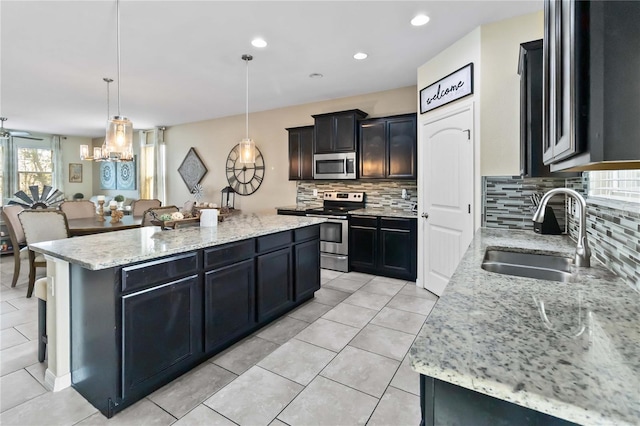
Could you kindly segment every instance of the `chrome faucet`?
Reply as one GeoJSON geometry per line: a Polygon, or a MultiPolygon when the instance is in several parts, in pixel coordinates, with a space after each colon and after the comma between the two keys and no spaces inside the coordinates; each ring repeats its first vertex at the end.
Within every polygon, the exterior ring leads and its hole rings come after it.
{"type": "Polygon", "coordinates": [[[542,223],[544,220],[545,210],[548,202],[554,195],[562,193],[573,197],[576,201],[578,206],[579,222],[579,232],[574,263],[576,266],[585,267],[590,267],[590,260],[591,252],[587,241],[586,222],[586,203],[584,198],[577,191],[567,188],[556,188],[546,192],[540,201],[538,208],[533,217],[533,222],[542,223]]]}

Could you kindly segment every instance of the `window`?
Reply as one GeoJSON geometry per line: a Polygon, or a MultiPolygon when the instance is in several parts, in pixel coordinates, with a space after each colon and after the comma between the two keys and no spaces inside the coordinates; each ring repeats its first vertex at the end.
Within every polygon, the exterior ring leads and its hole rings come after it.
{"type": "Polygon", "coordinates": [[[617,170],[615,171],[595,171],[589,172],[588,180],[589,182],[589,196],[618,200],[623,201],[628,201],[640,203],[640,170],[617,170]]]}
{"type": "Polygon", "coordinates": [[[18,189],[30,194],[29,190],[29,186],[36,185],[41,189],[46,185],[52,186],[53,174],[52,149],[37,148],[21,147],[17,149],[18,161],[17,165],[18,181],[18,189]]]}

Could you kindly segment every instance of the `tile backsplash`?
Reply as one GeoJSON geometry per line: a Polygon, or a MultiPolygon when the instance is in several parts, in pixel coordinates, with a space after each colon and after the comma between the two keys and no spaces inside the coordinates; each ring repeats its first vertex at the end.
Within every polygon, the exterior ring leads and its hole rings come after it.
{"type": "MultiPolygon", "coordinates": [[[[587,225],[588,239],[593,256],[624,279],[635,291],[640,291],[640,205],[636,203],[626,203],[606,201],[595,198],[587,198],[587,225]]],[[[588,189],[588,173],[584,173],[579,178],[523,179],[519,177],[491,176],[483,177],[483,226],[488,227],[520,229],[532,229],[532,203],[529,197],[532,192],[545,192],[555,187],[566,187],[574,189],[587,197],[588,189]]],[[[576,241],[578,233],[578,222],[575,216],[566,212],[575,210],[574,202],[566,202],[562,197],[556,196],[552,200],[554,211],[562,228],[566,226],[570,237],[576,241]]]]}
{"type": "Polygon", "coordinates": [[[415,180],[403,181],[394,180],[366,181],[333,180],[329,181],[319,181],[299,181],[297,187],[297,203],[304,205],[316,205],[322,203],[322,193],[329,191],[360,192],[366,193],[366,207],[389,207],[407,211],[411,211],[412,204],[417,203],[418,197],[417,188],[417,184],[415,180]],[[407,193],[410,198],[408,201],[401,198],[403,188],[406,189],[407,193]],[[313,195],[314,188],[318,193],[317,197],[313,195]]]}
{"type": "MultiPolygon", "coordinates": [[[[524,179],[519,177],[497,176],[483,176],[482,187],[483,210],[482,223],[484,227],[515,229],[533,229],[532,219],[535,209],[531,196],[536,193],[541,195],[551,189],[565,186],[565,178],[530,178],[524,179]]],[[[548,203],[553,209],[560,228],[565,230],[565,202],[563,198],[556,196],[548,203]]]]}

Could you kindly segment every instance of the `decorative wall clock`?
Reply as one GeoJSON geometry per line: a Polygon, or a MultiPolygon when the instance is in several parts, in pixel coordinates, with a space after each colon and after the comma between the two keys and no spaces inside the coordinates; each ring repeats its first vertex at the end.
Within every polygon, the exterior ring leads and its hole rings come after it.
{"type": "Polygon", "coordinates": [[[240,162],[239,143],[230,152],[227,158],[226,165],[226,174],[229,185],[238,195],[245,196],[250,195],[257,191],[264,179],[265,167],[264,159],[259,149],[256,146],[256,156],[255,163],[244,163],[240,162]]]}

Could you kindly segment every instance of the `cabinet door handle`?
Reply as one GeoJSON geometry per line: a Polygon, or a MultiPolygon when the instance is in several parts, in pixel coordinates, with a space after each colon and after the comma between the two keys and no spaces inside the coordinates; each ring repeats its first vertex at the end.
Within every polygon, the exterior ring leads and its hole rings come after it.
{"type": "Polygon", "coordinates": [[[408,230],[401,229],[385,228],[380,228],[381,231],[386,231],[402,233],[409,233],[412,231],[408,230]]]}
{"type": "Polygon", "coordinates": [[[424,212],[421,216],[426,219],[429,217],[428,213],[424,212]]]}

